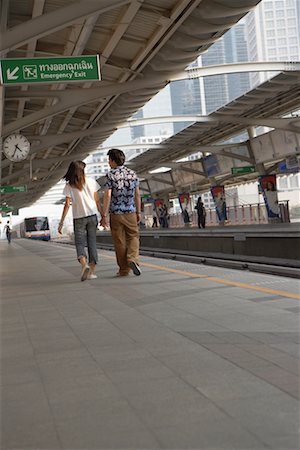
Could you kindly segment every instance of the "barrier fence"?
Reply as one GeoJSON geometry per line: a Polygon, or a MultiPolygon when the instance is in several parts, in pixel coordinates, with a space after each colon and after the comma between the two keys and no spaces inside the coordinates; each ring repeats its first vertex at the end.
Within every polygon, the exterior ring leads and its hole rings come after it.
{"type": "MultiPolygon", "coordinates": [[[[271,223],[267,215],[265,204],[247,204],[249,205],[231,206],[227,207],[227,220],[225,221],[225,225],[240,225],[263,224],[271,223]]],[[[169,223],[169,228],[198,227],[198,219],[196,210],[189,213],[190,219],[190,223],[184,223],[183,216],[181,213],[174,214],[170,214],[169,223]]],[[[214,226],[218,226],[219,222],[216,211],[215,209],[206,209],[206,227],[214,226]]],[[[288,202],[289,201],[279,202],[280,212],[280,222],[290,222],[288,202]]],[[[146,228],[151,228],[153,223],[153,217],[146,217],[145,220],[146,228]]]]}

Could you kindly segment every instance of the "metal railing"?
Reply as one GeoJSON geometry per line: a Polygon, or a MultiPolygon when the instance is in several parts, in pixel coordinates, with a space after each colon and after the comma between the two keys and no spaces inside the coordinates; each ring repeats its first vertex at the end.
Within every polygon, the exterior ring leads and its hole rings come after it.
{"type": "MultiPolygon", "coordinates": [[[[250,204],[246,205],[233,206],[227,207],[227,220],[225,221],[225,225],[240,225],[263,224],[270,223],[268,217],[266,208],[264,204],[250,204]]],[[[194,211],[189,213],[190,221],[188,224],[184,223],[183,217],[181,213],[173,214],[170,215],[169,224],[169,228],[198,227],[198,222],[197,213],[194,211]]],[[[214,226],[218,226],[219,222],[216,211],[215,209],[206,209],[206,227],[214,226]]],[[[279,202],[280,212],[280,222],[290,222],[288,201],[279,202]]],[[[152,218],[146,218],[146,228],[152,227],[152,218]]]]}

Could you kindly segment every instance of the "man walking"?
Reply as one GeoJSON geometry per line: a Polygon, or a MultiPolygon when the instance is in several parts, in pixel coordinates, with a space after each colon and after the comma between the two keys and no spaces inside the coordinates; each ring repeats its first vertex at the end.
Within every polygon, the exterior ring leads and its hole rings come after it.
{"type": "Polygon", "coordinates": [[[104,227],[108,225],[108,213],[110,213],[110,226],[116,254],[117,261],[119,268],[118,276],[128,276],[131,269],[136,276],[141,275],[141,270],[139,266],[139,223],[141,219],[141,204],[139,186],[139,181],[134,171],[124,166],[125,160],[125,155],[120,149],[110,149],[108,153],[108,160],[111,170],[106,176],[103,210],[101,225],[104,227]]]}
{"type": "Polygon", "coordinates": [[[7,223],[4,228],[6,233],[6,237],[9,244],[11,243],[11,228],[8,220],[7,223]]]}

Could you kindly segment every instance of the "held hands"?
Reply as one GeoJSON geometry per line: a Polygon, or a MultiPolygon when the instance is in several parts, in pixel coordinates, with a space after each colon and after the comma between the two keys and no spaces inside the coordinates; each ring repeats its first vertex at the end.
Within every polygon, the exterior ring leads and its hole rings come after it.
{"type": "Polygon", "coordinates": [[[106,214],[105,216],[104,214],[101,218],[100,223],[100,227],[101,225],[104,229],[108,227],[108,222],[106,214]]]}

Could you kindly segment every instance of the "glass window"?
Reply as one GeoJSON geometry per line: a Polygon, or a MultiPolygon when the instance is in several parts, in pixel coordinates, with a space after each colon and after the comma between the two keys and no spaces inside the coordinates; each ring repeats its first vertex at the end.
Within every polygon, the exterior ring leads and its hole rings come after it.
{"type": "Polygon", "coordinates": [[[285,20],[283,19],[279,19],[275,22],[277,23],[277,27],[284,27],[285,25],[285,20]]]}
{"type": "Polygon", "coordinates": [[[289,35],[297,35],[298,31],[297,28],[293,27],[292,27],[290,28],[289,29],[289,35]]]}
{"type": "Polygon", "coordinates": [[[293,188],[297,188],[299,187],[298,176],[299,175],[291,175],[290,178],[290,187],[293,188]]]}
{"type": "Polygon", "coordinates": [[[270,19],[274,17],[274,15],[273,11],[267,11],[265,14],[265,18],[268,19],[270,19]]]}
{"type": "Polygon", "coordinates": [[[293,9],[288,9],[287,12],[287,17],[295,17],[295,10],[293,9]]]}
{"type": "Polygon", "coordinates": [[[285,10],[276,10],[276,17],[284,17],[285,16],[284,11],[285,10]]]}
{"type": "Polygon", "coordinates": [[[272,46],[272,47],[276,45],[276,43],[275,39],[268,39],[267,42],[268,46],[272,46]]]}
{"type": "Polygon", "coordinates": [[[295,25],[296,27],[297,22],[296,24],[296,19],[294,18],[289,18],[288,21],[288,26],[294,27],[295,25]]]}
{"type": "Polygon", "coordinates": [[[266,11],[268,9],[272,9],[273,7],[273,2],[271,1],[266,1],[264,6],[265,6],[266,11]]]}
{"type": "Polygon", "coordinates": [[[49,228],[48,218],[46,217],[38,217],[34,218],[26,218],[25,221],[25,229],[30,232],[35,231],[48,230],[49,228]]]}
{"type": "Polygon", "coordinates": [[[278,44],[281,45],[286,45],[287,43],[287,39],[285,38],[279,38],[278,40],[278,44]]]}
{"type": "Polygon", "coordinates": [[[282,55],[287,55],[288,51],[287,52],[287,47],[281,47],[277,50],[279,50],[279,54],[282,55]]]}
{"type": "Polygon", "coordinates": [[[293,53],[297,53],[299,49],[298,48],[297,46],[293,46],[290,48],[290,52],[293,53]]]}
{"type": "Polygon", "coordinates": [[[283,189],[287,189],[288,187],[287,179],[286,177],[282,177],[278,179],[279,183],[279,188],[283,190],[283,189]]]}
{"type": "Polygon", "coordinates": [[[281,0],[277,0],[275,5],[276,9],[280,8],[284,8],[284,2],[281,0]]]}
{"type": "Polygon", "coordinates": [[[267,30],[266,35],[268,37],[274,37],[275,35],[275,31],[273,30],[267,30]]]}
{"type": "Polygon", "coordinates": [[[266,20],[265,25],[266,23],[266,28],[274,28],[274,21],[272,20],[266,20]]]}
{"type": "Polygon", "coordinates": [[[278,36],[285,36],[286,35],[286,31],[285,28],[280,28],[282,29],[278,29],[277,32],[278,36]]]}

